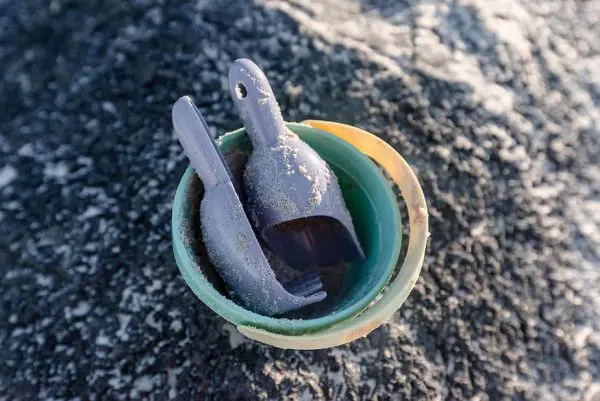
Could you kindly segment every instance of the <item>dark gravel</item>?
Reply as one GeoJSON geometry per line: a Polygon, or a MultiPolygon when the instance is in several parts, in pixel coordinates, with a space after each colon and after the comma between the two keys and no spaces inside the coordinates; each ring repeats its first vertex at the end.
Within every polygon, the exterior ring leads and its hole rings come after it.
{"type": "Polygon", "coordinates": [[[596,1],[433,1],[393,0],[260,2],[178,1],[64,1],[0,0],[0,278],[0,400],[214,399],[219,400],[441,400],[600,400],[600,46],[600,3],[596,1]],[[169,247],[171,200],[187,161],[171,131],[170,107],[179,96],[190,93],[218,133],[240,126],[225,84],[230,61],[243,56],[251,58],[266,70],[287,119],[324,118],[358,125],[379,135],[401,151],[417,172],[429,200],[432,235],[424,270],[412,294],[393,320],[366,337],[347,346],[314,352],[282,351],[245,340],[198,301],[180,277],[169,247]]]}

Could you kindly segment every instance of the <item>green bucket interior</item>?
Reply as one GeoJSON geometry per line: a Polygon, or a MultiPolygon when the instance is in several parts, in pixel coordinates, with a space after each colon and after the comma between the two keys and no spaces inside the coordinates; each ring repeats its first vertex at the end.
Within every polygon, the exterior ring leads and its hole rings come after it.
{"type": "MultiPolygon", "coordinates": [[[[300,334],[304,332],[315,331],[351,317],[363,310],[381,291],[390,277],[398,260],[401,244],[401,220],[396,198],[387,180],[374,162],[351,145],[341,139],[317,129],[300,124],[291,124],[287,126],[325,159],[336,175],[358,236],[366,256],[365,260],[345,265],[343,276],[327,280],[328,268],[321,269],[322,277],[329,294],[326,300],[286,318],[268,317],[259,315],[245,309],[227,298],[224,284],[208,260],[202,241],[199,217],[199,207],[202,196],[202,184],[191,167],[187,169],[178,187],[173,206],[173,243],[175,258],[185,280],[197,296],[214,311],[236,325],[244,324],[283,334],[300,334]]],[[[243,128],[225,135],[219,139],[219,145],[224,154],[234,149],[243,152],[251,152],[251,143],[243,128]]]]}

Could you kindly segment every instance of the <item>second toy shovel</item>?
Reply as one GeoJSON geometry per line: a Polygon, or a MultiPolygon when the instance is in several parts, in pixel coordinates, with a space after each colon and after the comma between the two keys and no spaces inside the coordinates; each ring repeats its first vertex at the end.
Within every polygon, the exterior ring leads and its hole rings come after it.
{"type": "Polygon", "coordinates": [[[325,291],[320,291],[323,285],[318,275],[309,273],[300,278],[282,285],[269,265],[235,191],[227,165],[209,133],[206,123],[190,98],[185,95],[173,105],[172,116],[175,132],[191,163],[202,182],[205,190],[200,209],[203,236],[209,258],[235,298],[251,311],[268,316],[279,315],[323,300],[327,295],[325,291]]]}
{"type": "Polygon", "coordinates": [[[249,158],[244,175],[244,182],[248,199],[248,206],[252,220],[265,241],[289,266],[300,269],[314,265],[323,266],[365,258],[335,175],[324,160],[295,134],[286,128],[276,99],[265,75],[257,65],[248,59],[237,59],[229,70],[230,92],[253,144],[253,151],[249,158]]]}

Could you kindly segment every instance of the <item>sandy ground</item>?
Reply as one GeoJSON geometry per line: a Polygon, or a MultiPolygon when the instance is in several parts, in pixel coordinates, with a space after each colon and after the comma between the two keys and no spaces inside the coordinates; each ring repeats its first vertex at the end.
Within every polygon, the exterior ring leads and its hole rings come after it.
{"type": "Polygon", "coordinates": [[[263,2],[175,1],[4,1],[0,3],[0,289],[0,400],[214,399],[219,400],[600,400],[600,39],[600,1],[375,0],[263,2]],[[179,96],[190,93],[218,133],[240,126],[227,90],[226,73],[233,58],[251,57],[266,70],[288,121],[319,117],[357,125],[383,137],[408,159],[420,178],[429,203],[432,235],[423,272],[408,301],[389,323],[352,345],[314,352],[281,351],[245,340],[195,298],[180,276],[170,250],[171,199],[187,161],[171,130],[170,107],[179,96]]]}

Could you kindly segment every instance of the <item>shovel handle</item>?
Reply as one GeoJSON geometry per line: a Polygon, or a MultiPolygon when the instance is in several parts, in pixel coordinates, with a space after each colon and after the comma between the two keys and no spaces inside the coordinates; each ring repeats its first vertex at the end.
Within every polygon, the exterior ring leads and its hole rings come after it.
{"type": "Polygon", "coordinates": [[[196,172],[202,181],[205,188],[213,187],[219,183],[231,180],[227,166],[210,133],[207,124],[189,96],[182,96],[174,105],[172,111],[172,119],[175,132],[184,150],[196,172]]]}
{"type": "Polygon", "coordinates": [[[262,70],[251,60],[242,58],[235,61],[229,69],[229,87],[232,98],[237,107],[254,147],[266,146],[276,141],[277,137],[285,133],[285,124],[279,106],[266,76],[262,70]]]}

